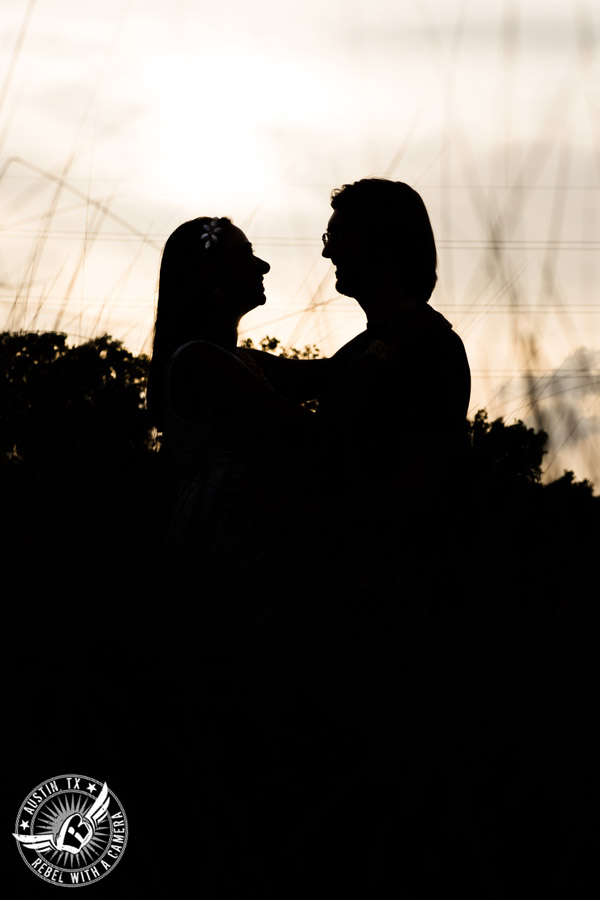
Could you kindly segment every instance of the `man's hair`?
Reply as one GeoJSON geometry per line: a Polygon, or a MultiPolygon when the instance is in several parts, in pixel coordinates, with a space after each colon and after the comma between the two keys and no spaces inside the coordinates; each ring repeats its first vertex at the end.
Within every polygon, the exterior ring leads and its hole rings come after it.
{"type": "Polygon", "coordinates": [[[417,299],[428,302],[437,281],[437,256],[434,236],[427,211],[420,195],[407,184],[380,178],[369,178],[346,184],[332,192],[331,205],[333,209],[356,221],[364,229],[365,239],[373,248],[374,258],[390,260],[396,265],[406,291],[417,299]]]}

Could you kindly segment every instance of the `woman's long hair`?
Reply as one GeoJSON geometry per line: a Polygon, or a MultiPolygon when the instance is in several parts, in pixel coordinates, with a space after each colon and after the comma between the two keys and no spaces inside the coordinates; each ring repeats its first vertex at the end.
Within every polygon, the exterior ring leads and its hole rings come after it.
{"type": "Polygon", "coordinates": [[[152,424],[160,431],[162,427],[161,396],[166,365],[177,348],[202,334],[206,327],[210,312],[212,296],[222,280],[231,219],[225,217],[218,219],[218,226],[221,230],[216,241],[211,241],[207,248],[207,227],[215,220],[210,217],[200,217],[180,225],[169,237],[164,247],[160,269],[158,299],[154,330],[152,357],[149,372],[146,402],[152,424]]]}

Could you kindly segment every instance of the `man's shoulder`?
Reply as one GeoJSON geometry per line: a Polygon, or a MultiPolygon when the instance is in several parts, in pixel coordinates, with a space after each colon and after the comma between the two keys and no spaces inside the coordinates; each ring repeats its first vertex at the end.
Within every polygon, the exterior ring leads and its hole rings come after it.
{"type": "Polygon", "coordinates": [[[415,361],[432,360],[437,365],[451,364],[467,366],[465,349],[462,340],[445,317],[427,303],[414,307],[384,321],[370,325],[340,348],[331,358],[337,370],[345,370],[348,366],[353,369],[357,364],[361,369],[368,363],[369,367],[383,364],[383,368],[414,365],[415,361]]]}
{"type": "Polygon", "coordinates": [[[367,330],[364,330],[339,348],[332,356],[331,360],[334,364],[338,364],[351,361],[363,354],[370,341],[370,336],[367,330]]]}
{"type": "Polygon", "coordinates": [[[390,359],[396,354],[402,355],[423,352],[424,349],[444,346],[462,348],[462,342],[449,321],[440,313],[427,304],[421,304],[383,322],[379,323],[369,328],[371,339],[368,352],[381,358],[390,359]]]}
{"type": "Polygon", "coordinates": [[[455,333],[452,324],[439,312],[426,303],[422,303],[407,310],[403,313],[385,323],[379,331],[387,340],[399,342],[413,341],[421,337],[429,339],[438,337],[443,338],[455,333]]]}

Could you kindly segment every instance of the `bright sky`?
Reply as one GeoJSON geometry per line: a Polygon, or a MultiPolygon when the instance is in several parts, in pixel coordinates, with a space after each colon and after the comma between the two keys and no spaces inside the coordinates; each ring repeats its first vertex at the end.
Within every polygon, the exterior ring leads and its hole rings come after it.
{"type": "Polygon", "coordinates": [[[0,328],[66,331],[74,340],[108,332],[135,351],[149,351],[161,247],[175,226],[198,215],[230,215],[273,267],[266,279],[268,304],[242,320],[243,336],[273,335],[296,347],[315,342],[328,356],[363,327],[365,318],[353,300],[337,296],[329,263],[320,257],[320,238],[330,214],[329,193],[335,186],[375,174],[407,182],[423,195],[436,234],[440,263],[432,305],[445,314],[465,341],[473,373],[472,409],[546,428],[552,434],[547,475],[556,477],[566,468],[600,483],[600,6],[587,0],[276,0],[3,0],[0,5],[0,328]]]}

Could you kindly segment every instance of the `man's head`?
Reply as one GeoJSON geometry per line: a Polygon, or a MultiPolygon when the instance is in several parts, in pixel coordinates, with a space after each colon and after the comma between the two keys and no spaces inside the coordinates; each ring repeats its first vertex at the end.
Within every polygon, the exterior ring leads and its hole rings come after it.
{"type": "Polygon", "coordinates": [[[332,192],[331,203],[333,211],[324,240],[323,256],[331,259],[336,268],[336,287],[342,293],[362,301],[383,285],[395,285],[404,299],[428,302],[437,280],[436,270],[437,260],[435,242],[428,214],[420,195],[406,184],[378,178],[360,180],[332,192]]]}

